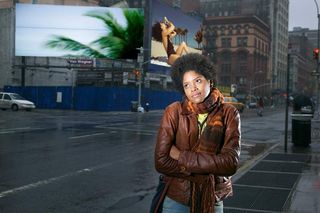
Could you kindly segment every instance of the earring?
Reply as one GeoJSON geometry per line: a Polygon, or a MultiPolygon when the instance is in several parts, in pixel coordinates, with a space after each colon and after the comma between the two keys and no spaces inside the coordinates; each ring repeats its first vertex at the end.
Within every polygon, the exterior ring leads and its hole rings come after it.
{"type": "Polygon", "coordinates": [[[214,81],[210,80],[210,88],[213,88],[214,86],[213,82],[214,81]]]}

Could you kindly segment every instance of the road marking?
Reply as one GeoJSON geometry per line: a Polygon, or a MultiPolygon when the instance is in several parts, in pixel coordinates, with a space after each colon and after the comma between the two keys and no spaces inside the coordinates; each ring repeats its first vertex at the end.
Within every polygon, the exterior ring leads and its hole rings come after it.
{"type": "MultiPolygon", "coordinates": [[[[142,130],[138,129],[126,128],[116,127],[119,125],[119,126],[123,126],[123,123],[119,123],[121,124],[103,125],[99,125],[95,126],[95,128],[110,129],[111,129],[110,133],[116,133],[120,131],[127,131],[136,132],[136,134],[141,135],[146,135],[151,136],[157,133],[157,131],[142,130]]],[[[135,124],[132,122],[127,122],[126,126],[127,125],[129,126],[135,124]]]]}
{"type": "Polygon", "coordinates": [[[126,131],[130,131],[142,133],[148,133],[153,135],[154,134],[158,132],[156,131],[148,130],[134,129],[130,128],[126,128],[110,127],[105,127],[108,129],[117,130],[126,131]]]}
{"type": "MultiPolygon", "coordinates": [[[[153,133],[145,133],[138,131],[136,131],[136,135],[143,135],[152,136],[155,134],[153,133]]],[[[111,134],[115,134],[119,132],[119,131],[114,130],[110,130],[109,134],[110,133],[111,134]]]]}
{"type": "Polygon", "coordinates": [[[0,134],[7,134],[14,133],[14,131],[0,131],[0,134]]]}
{"type": "Polygon", "coordinates": [[[0,134],[10,134],[15,133],[20,131],[29,130],[29,131],[36,130],[42,130],[45,128],[38,128],[24,127],[19,127],[21,128],[4,129],[0,131],[0,134]]]}
{"type": "Polygon", "coordinates": [[[29,129],[32,127],[22,127],[18,128],[7,129],[5,129],[10,131],[21,130],[29,129]]]}
{"type": "MultiPolygon", "coordinates": [[[[127,161],[131,160],[132,156],[128,156],[126,157],[120,156],[117,160],[98,165],[90,168],[86,168],[72,172],[68,173],[67,174],[55,177],[44,180],[29,184],[9,190],[1,192],[0,194],[0,198],[2,198],[10,195],[13,194],[31,189],[50,184],[61,180],[67,178],[79,175],[84,174],[108,167],[108,166],[112,166],[118,163],[125,162],[129,162],[127,161]]],[[[154,149],[153,147],[149,147],[149,148],[144,149],[136,153],[137,156],[144,156],[140,154],[150,152],[154,149]]],[[[140,159],[138,157],[136,160],[140,159]]]]}
{"type": "Polygon", "coordinates": [[[50,184],[51,183],[62,179],[65,178],[77,175],[77,174],[86,173],[84,172],[89,172],[93,169],[84,168],[86,169],[79,170],[75,172],[66,174],[67,175],[57,176],[59,177],[50,178],[46,180],[40,181],[30,184],[16,188],[2,192],[0,194],[0,198],[4,197],[8,195],[22,191],[23,191],[34,188],[44,185],[50,184]]]}
{"type": "Polygon", "coordinates": [[[104,128],[118,126],[132,125],[136,124],[133,122],[120,122],[118,123],[114,123],[110,124],[112,123],[108,124],[96,125],[95,128],[104,128]]]}
{"type": "Polygon", "coordinates": [[[245,142],[241,143],[241,146],[254,147],[255,145],[256,144],[243,143],[245,142]]]}
{"type": "Polygon", "coordinates": [[[76,139],[89,137],[101,135],[106,134],[104,133],[95,133],[93,134],[83,135],[70,137],[67,139],[76,139]]]}
{"type": "MultiPolygon", "coordinates": [[[[111,129],[111,132],[109,133],[116,133],[120,130],[130,131],[132,132],[136,132],[136,134],[143,135],[149,135],[147,136],[153,135],[157,132],[155,131],[142,130],[136,129],[121,128],[115,127],[103,127],[106,129],[111,129]]],[[[74,139],[85,138],[95,136],[103,135],[106,133],[95,133],[91,134],[83,135],[69,137],[68,139],[72,140],[74,139]]]]}
{"type": "Polygon", "coordinates": [[[0,133],[1,134],[15,133],[16,131],[23,130],[31,129],[31,127],[19,127],[21,128],[17,128],[5,129],[1,130],[0,133]]]}

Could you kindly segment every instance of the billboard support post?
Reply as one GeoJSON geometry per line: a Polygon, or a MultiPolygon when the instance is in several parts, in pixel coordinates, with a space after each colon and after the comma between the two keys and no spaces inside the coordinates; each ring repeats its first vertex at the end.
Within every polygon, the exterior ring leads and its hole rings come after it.
{"type": "Polygon", "coordinates": [[[26,60],[25,56],[22,56],[22,60],[21,75],[21,86],[24,87],[25,85],[25,75],[26,69],[25,64],[26,66],[26,60]]]}

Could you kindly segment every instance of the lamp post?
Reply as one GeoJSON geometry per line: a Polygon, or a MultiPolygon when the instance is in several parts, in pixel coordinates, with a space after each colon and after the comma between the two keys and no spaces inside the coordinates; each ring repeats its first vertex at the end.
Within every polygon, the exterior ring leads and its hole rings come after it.
{"type": "Polygon", "coordinates": [[[252,92],[251,94],[252,88],[252,79],[250,80],[249,91],[249,104],[251,104],[252,98],[252,92]]]}
{"type": "MultiPolygon", "coordinates": [[[[287,65],[286,82],[286,105],[285,122],[285,131],[284,146],[284,150],[286,154],[287,152],[287,138],[288,132],[288,121],[289,105],[289,92],[290,84],[289,86],[290,70],[290,51],[287,56],[287,65]]],[[[287,49],[290,49],[290,45],[289,48],[287,49]]]]}
{"type": "MultiPolygon", "coordinates": [[[[316,118],[319,119],[320,112],[319,111],[319,78],[320,70],[319,72],[320,64],[319,57],[317,60],[316,83],[316,118]]],[[[314,0],[316,6],[317,12],[318,23],[317,36],[317,48],[319,48],[320,46],[320,19],[319,8],[318,4],[316,0],[314,0]]]]}

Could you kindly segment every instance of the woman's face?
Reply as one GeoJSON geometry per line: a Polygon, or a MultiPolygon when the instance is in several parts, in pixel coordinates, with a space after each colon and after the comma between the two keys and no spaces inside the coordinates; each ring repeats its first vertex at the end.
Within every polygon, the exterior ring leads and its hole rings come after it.
{"type": "Polygon", "coordinates": [[[199,103],[203,102],[205,98],[209,95],[210,91],[210,80],[208,80],[202,75],[196,72],[191,70],[184,73],[183,78],[183,84],[184,92],[188,99],[189,100],[193,103],[199,103]]]}

